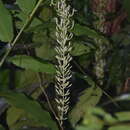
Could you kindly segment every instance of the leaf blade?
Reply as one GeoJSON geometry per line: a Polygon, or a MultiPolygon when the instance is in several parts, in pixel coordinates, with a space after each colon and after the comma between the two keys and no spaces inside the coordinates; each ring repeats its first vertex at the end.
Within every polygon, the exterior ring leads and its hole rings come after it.
{"type": "Polygon", "coordinates": [[[37,0],[17,0],[16,3],[17,5],[18,3],[18,5],[23,12],[27,14],[28,14],[32,11],[36,4],[37,0]]]}
{"type": "Polygon", "coordinates": [[[47,111],[43,110],[39,103],[26,97],[24,94],[8,91],[0,91],[0,96],[6,99],[8,103],[12,106],[17,107],[15,108],[21,109],[28,113],[29,115],[33,120],[41,123],[41,125],[57,130],[58,129],[56,123],[52,120],[50,115],[47,111]]]}
{"type": "Polygon", "coordinates": [[[55,69],[54,65],[53,65],[50,63],[46,61],[41,61],[37,59],[30,56],[24,55],[16,55],[16,56],[9,58],[8,61],[11,62],[17,66],[21,67],[22,68],[26,68],[24,69],[31,70],[37,72],[43,72],[51,74],[54,74],[55,73],[55,69]]]}
{"type": "Polygon", "coordinates": [[[0,40],[6,42],[11,42],[11,40],[12,40],[14,36],[13,29],[13,24],[11,14],[9,12],[4,6],[3,2],[0,0],[0,40]]]}

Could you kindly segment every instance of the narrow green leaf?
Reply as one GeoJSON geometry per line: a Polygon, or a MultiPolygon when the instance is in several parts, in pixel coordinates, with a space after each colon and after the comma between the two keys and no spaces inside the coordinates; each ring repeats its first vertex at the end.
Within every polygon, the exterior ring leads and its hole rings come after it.
{"type": "Polygon", "coordinates": [[[27,115],[31,117],[30,118],[37,122],[38,122],[42,125],[46,127],[52,128],[52,130],[56,130],[58,129],[56,124],[52,119],[50,115],[47,111],[43,110],[41,106],[38,104],[39,103],[26,97],[24,94],[12,92],[10,91],[1,91],[0,94],[1,97],[5,98],[10,105],[19,109],[21,109],[25,111],[25,112],[29,114],[27,115]]]}
{"type": "Polygon", "coordinates": [[[89,37],[93,37],[91,36],[95,37],[99,37],[98,33],[92,29],[88,28],[90,27],[79,25],[81,24],[75,24],[75,25],[72,31],[74,34],[78,36],[83,35],[88,35],[89,37]]]}
{"type": "Polygon", "coordinates": [[[46,61],[41,61],[37,59],[30,56],[24,55],[16,55],[16,56],[9,58],[8,61],[11,62],[17,66],[21,67],[22,68],[26,68],[24,69],[31,70],[37,72],[45,72],[50,74],[54,74],[55,72],[55,67],[50,63],[46,61]]]}
{"type": "Polygon", "coordinates": [[[123,111],[125,112],[119,112],[115,114],[119,121],[130,121],[130,112],[127,112],[123,111]]]}
{"type": "Polygon", "coordinates": [[[90,28],[86,26],[83,26],[79,24],[75,24],[75,25],[72,31],[75,35],[80,36],[82,35],[87,36],[90,38],[95,39],[95,38],[100,39],[101,39],[106,42],[109,42],[105,37],[101,35],[93,29],[90,28]]]}
{"type": "Polygon", "coordinates": [[[24,13],[28,14],[32,11],[36,4],[37,0],[17,0],[16,3],[17,5],[18,3],[18,5],[24,13]]]}
{"type": "Polygon", "coordinates": [[[4,5],[1,0],[0,1],[0,40],[6,42],[11,42],[11,40],[12,40],[14,35],[13,30],[13,26],[11,14],[9,12],[4,6],[4,5]]]}

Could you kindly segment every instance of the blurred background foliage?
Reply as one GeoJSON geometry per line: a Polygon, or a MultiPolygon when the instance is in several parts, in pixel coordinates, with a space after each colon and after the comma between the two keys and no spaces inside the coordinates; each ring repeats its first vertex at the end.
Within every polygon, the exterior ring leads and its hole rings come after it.
{"type": "MultiPolygon", "coordinates": [[[[71,54],[73,58],[72,64],[73,66],[72,70],[73,74],[72,81],[73,85],[71,89],[71,99],[70,110],[68,114],[68,119],[64,125],[64,130],[129,130],[130,126],[130,57],[130,0],[108,0],[104,5],[105,8],[98,7],[102,4],[99,0],[71,0],[73,1],[68,1],[76,11],[74,17],[75,25],[72,31],[74,35],[72,42],[73,48],[71,54]],[[96,40],[101,40],[103,45],[107,45],[104,50],[100,52],[101,58],[105,59],[105,65],[103,66],[104,76],[102,79],[98,79],[95,73],[95,67],[98,63],[98,61],[95,62],[95,56],[99,48],[99,44],[97,44],[96,40]],[[101,12],[106,12],[103,15],[104,20],[101,24],[104,30],[102,31],[94,26],[99,24],[99,17],[101,12]]],[[[32,20],[22,34],[20,38],[1,68],[0,69],[0,130],[58,130],[58,126],[53,114],[48,105],[45,93],[50,100],[54,110],[56,111],[55,103],[54,99],[55,95],[54,83],[55,67],[56,62],[55,57],[56,53],[54,49],[56,43],[55,30],[55,21],[56,13],[54,8],[50,7],[50,0],[43,0],[43,1],[32,20]]],[[[38,0],[0,0],[0,60],[9,48],[9,42],[11,42],[25,23],[36,4],[38,0]]]]}

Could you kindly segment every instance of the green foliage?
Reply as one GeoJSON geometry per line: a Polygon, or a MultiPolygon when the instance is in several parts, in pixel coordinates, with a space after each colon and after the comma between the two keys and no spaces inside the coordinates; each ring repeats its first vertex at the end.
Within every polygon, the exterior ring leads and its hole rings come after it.
{"type": "Polygon", "coordinates": [[[85,54],[87,54],[91,52],[92,47],[85,45],[84,42],[78,41],[79,40],[75,41],[71,44],[73,44],[73,48],[71,52],[72,55],[75,56],[79,56],[85,54]]]}
{"type": "Polygon", "coordinates": [[[21,109],[19,109],[14,107],[10,107],[7,112],[7,120],[8,126],[9,126],[11,130],[17,130],[22,129],[23,126],[37,127],[42,126],[40,123],[33,120],[28,116],[26,112],[21,109]]]}
{"type": "Polygon", "coordinates": [[[55,67],[53,65],[46,61],[41,60],[41,61],[37,59],[30,56],[22,55],[17,55],[15,56],[10,58],[7,60],[18,66],[22,68],[24,68],[28,70],[31,70],[37,72],[43,72],[51,74],[54,74],[55,72],[55,67]]]}
{"type": "MultiPolygon", "coordinates": [[[[34,9],[37,2],[37,0],[26,0],[28,1],[24,0],[17,0],[16,3],[19,7],[21,10],[16,13],[15,16],[16,17],[19,19],[21,19],[16,22],[16,26],[19,28],[22,28],[23,26],[27,21],[30,17],[30,15],[33,10],[34,9]]],[[[29,27],[34,27],[40,24],[42,24],[42,23],[38,18],[34,17],[31,21],[29,25],[29,27]]]]}
{"type": "MultiPolygon", "coordinates": [[[[36,48],[36,52],[38,57],[43,58],[41,57],[45,57],[46,60],[54,60],[56,53],[54,49],[53,50],[53,45],[51,45],[52,41],[52,40],[49,39],[45,37],[46,38],[41,39],[37,39],[37,42],[42,42],[42,40],[44,44],[36,48]],[[47,43],[44,43],[45,42],[47,43]]],[[[91,47],[84,44],[85,43],[77,40],[76,42],[76,40],[72,42],[72,46],[73,46],[71,53],[73,56],[79,56],[81,55],[90,53],[93,46],[91,47]]]]}
{"type": "Polygon", "coordinates": [[[78,25],[80,24],[75,24],[75,26],[73,30],[72,31],[75,35],[79,36],[84,35],[89,37],[90,38],[95,39],[93,38],[101,39],[106,42],[109,42],[105,37],[101,35],[93,29],[90,28],[86,26],[78,25]]]}
{"type": "MultiPolygon", "coordinates": [[[[129,91],[130,63],[130,38],[129,34],[130,28],[130,23],[128,22],[130,18],[130,7],[129,9],[130,1],[128,0],[120,0],[120,5],[118,11],[111,14],[111,11],[105,16],[107,20],[106,24],[109,24],[109,29],[113,29],[112,31],[116,28],[120,29],[119,32],[111,32],[107,35],[95,30],[92,24],[96,18],[92,15],[93,13],[91,7],[91,0],[74,0],[71,4],[77,11],[74,17],[75,25],[72,31],[74,35],[72,41],[72,51],[70,52],[73,58],[72,63],[72,83],[75,84],[71,86],[72,104],[70,102],[70,111],[68,115],[68,123],[63,127],[67,127],[63,130],[69,130],[70,124],[71,124],[74,130],[129,130],[130,126],[130,107],[129,103],[130,99],[129,91]],[[103,81],[103,85],[99,87],[99,82],[95,74],[95,54],[99,46],[95,41],[95,39],[102,41],[102,44],[107,44],[108,50],[103,58],[106,60],[106,66],[104,67],[105,73],[104,79],[100,79],[103,81]],[[128,16],[126,20],[120,25],[122,18],[119,14],[123,12],[122,8],[127,12],[128,16]],[[119,103],[118,107],[113,106],[113,102],[117,105],[119,103]],[[80,84],[81,79],[83,83],[80,84]],[[127,95],[123,93],[129,93],[127,95]]],[[[56,29],[54,19],[57,16],[54,8],[50,7],[50,1],[44,0],[35,13],[31,20],[23,31],[5,62],[5,63],[0,69],[0,97],[5,98],[8,105],[4,106],[0,98],[0,120],[0,125],[0,130],[5,130],[4,122],[6,122],[9,130],[25,130],[23,126],[27,126],[27,130],[42,129],[42,127],[48,128],[54,130],[58,130],[58,126],[50,108],[43,92],[40,87],[40,79],[43,86],[53,108],[57,112],[54,100],[55,95],[54,88],[55,79],[54,79],[56,70],[54,64],[56,64],[55,56],[56,52],[54,49],[56,45],[56,38],[55,33],[56,29]],[[50,115],[51,112],[52,118],[50,115]]],[[[17,35],[19,31],[28,20],[38,1],[39,0],[16,0],[16,2],[8,5],[5,0],[0,0],[0,41],[5,43],[0,43],[0,61],[3,57],[3,54],[9,50],[8,46],[2,46],[7,42],[11,42],[17,35]]],[[[114,9],[114,4],[110,4],[107,10],[109,10],[111,5],[114,9]]]]}
{"type": "Polygon", "coordinates": [[[1,78],[0,82],[0,86],[3,88],[7,88],[7,87],[9,83],[9,76],[10,70],[1,70],[1,73],[0,80],[1,78]]]}
{"type": "Polygon", "coordinates": [[[44,57],[45,57],[46,60],[54,60],[56,52],[55,51],[53,48],[52,44],[51,46],[51,41],[48,39],[43,39],[47,41],[45,41],[46,42],[48,43],[44,43],[44,41],[42,40],[39,39],[41,43],[43,41],[43,46],[42,44],[41,46],[36,48],[36,52],[37,56],[41,58],[44,57]]]}
{"type": "Polygon", "coordinates": [[[125,126],[121,125],[122,126],[118,125],[120,126],[114,126],[108,129],[109,130],[129,130],[130,126],[123,125],[125,126]]]}
{"type": "Polygon", "coordinates": [[[76,130],[91,130],[86,128],[87,127],[81,126],[77,126],[76,130]]]}
{"type": "Polygon", "coordinates": [[[42,20],[46,22],[50,20],[53,16],[53,12],[51,8],[49,7],[44,7],[41,11],[39,16],[42,20]]]}
{"type": "Polygon", "coordinates": [[[20,70],[16,72],[15,73],[15,86],[20,89],[27,88],[30,86],[32,86],[32,85],[37,83],[38,81],[37,75],[36,72],[33,72],[29,70],[20,70]]]}
{"type": "Polygon", "coordinates": [[[128,121],[130,120],[130,117],[123,120],[119,120],[122,118],[122,115],[125,119],[124,115],[125,117],[125,115],[127,112],[121,112],[121,114],[115,113],[115,116],[113,116],[106,112],[103,109],[99,108],[95,108],[97,107],[93,108],[92,108],[88,110],[88,111],[84,117],[83,121],[81,126],[77,126],[77,130],[87,129],[90,130],[102,130],[105,125],[107,125],[107,128],[106,129],[110,130],[114,130],[118,129],[122,130],[126,130],[130,127],[128,122],[128,125],[127,122],[128,121]],[[122,113],[126,113],[124,114],[122,113]],[[126,123],[126,126],[125,124],[126,123]]]}
{"type": "Polygon", "coordinates": [[[18,123],[17,122],[20,118],[21,117],[24,115],[25,115],[25,114],[24,110],[13,107],[12,107],[8,109],[7,114],[7,123],[10,128],[13,129],[14,126],[12,126],[16,124],[14,123],[18,123]],[[14,115],[15,115],[15,116],[14,117],[14,115]]]}
{"type": "Polygon", "coordinates": [[[89,109],[93,108],[99,101],[102,95],[102,90],[98,87],[96,85],[89,77],[85,77],[78,74],[78,76],[85,80],[90,86],[91,84],[91,87],[86,89],[80,94],[81,96],[79,98],[78,102],[74,108],[70,113],[70,116],[69,114],[71,124],[75,126],[78,121],[83,117],[84,117],[85,113],[87,113],[89,109]]]}
{"type": "MultiPolygon", "coordinates": [[[[28,18],[28,15],[23,12],[19,12],[16,16],[17,17],[21,20],[19,21],[17,21],[17,26],[18,28],[22,28],[28,18]]],[[[39,19],[35,18],[30,22],[32,23],[28,26],[30,27],[34,27],[42,23],[39,19]]]]}
{"type": "Polygon", "coordinates": [[[87,89],[86,89],[79,98],[79,100],[75,107],[72,110],[70,114],[70,122],[73,123],[71,124],[75,126],[75,125],[84,115],[88,110],[89,109],[93,107],[98,103],[100,98],[102,94],[102,93],[101,89],[100,89],[96,87],[92,87],[87,89]]]}
{"type": "Polygon", "coordinates": [[[3,2],[0,0],[0,40],[6,42],[11,42],[11,40],[12,40],[14,36],[13,29],[13,22],[11,21],[13,21],[12,17],[10,13],[4,6],[3,2]]]}
{"type": "MultiPolygon", "coordinates": [[[[51,128],[57,130],[57,127],[53,120],[51,118],[48,112],[43,110],[42,108],[37,102],[26,97],[24,94],[7,91],[3,92],[5,91],[1,91],[0,94],[0,96],[4,97],[10,105],[16,107],[17,109],[21,109],[28,114],[29,117],[40,124],[42,126],[50,127],[51,128]]],[[[17,118],[16,116],[15,118],[17,118]]]]}
{"type": "Polygon", "coordinates": [[[98,33],[97,32],[93,30],[88,27],[77,24],[75,24],[75,26],[73,30],[73,33],[78,36],[82,35],[86,35],[92,38],[93,37],[99,37],[98,33]]]}
{"type": "Polygon", "coordinates": [[[130,113],[130,112],[125,112],[127,111],[123,112],[118,112],[115,114],[118,119],[118,121],[130,121],[130,115],[129,117],[130,113]]]}
{"type": "Polygon", "coordinates": [[[17,0],[16,3],[17,5],[18,3],[18,5],[23,12],[28,15],[30,14],[28,13],[32,13],[31,12],[35,6],[37,1],[38,0],[17,0]]]}

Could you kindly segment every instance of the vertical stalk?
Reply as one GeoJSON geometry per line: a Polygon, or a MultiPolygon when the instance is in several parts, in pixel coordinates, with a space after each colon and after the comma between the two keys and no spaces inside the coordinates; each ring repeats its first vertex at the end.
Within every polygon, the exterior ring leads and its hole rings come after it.
{"type": "MultiPolygon", "coordinates": [[[[95,37],[96,46],[97,44],[97,49],[95,55],[95,73],[100,85],[103,85],[104,72],[104,68],[106,64],[105,57],[104,57],[107,51],[106,44],[102,39],[96,39],[95,37]]],[[[106,20],[105,15],[106,15],[106,11],[105,7],[106,9],[107,0],[93,0],[93,12],[96,18],[97,18],[96,22],[94,22],[94,26],[96,30],[100,31],[101,33],[105,33],[106,31],[105,27],[104,25],[106,20]]]]}
{"type": "Polygon", "coordinates": [[[56,80],[55,84],[56,94],[57,95],[55,100],[57,104],[58,114],[57,118],[60,122],[60,125],[63,126],[63,121],[67,119],[66,117],[69,107],[69,102],[70,96],[69,98],[70,92],[69,88],[70,88],[72,84],[70,82],[71,76],[72,78],[71,67],[72,67],[70,63],[72,59],[71,55],[70,54],[71,49],[72,49],[70,40],[72,39],[73,35],[74,34],[68,32],[73,28],[74,24],[74,23],[71,19],[71,18],[74,14],[74,10],[71,11],[71,9],[70,5],[67,5],[66,0],[60,0],[55,4],[54,4],[52,0],[52,3],[55,7],[57,14],[58,17],[56,19],[56,38],[57,44],[55,48],[55,49],[57,53],[56,58],[58,63],[56,67],[56,74],[55,78],[56,80]]]}

